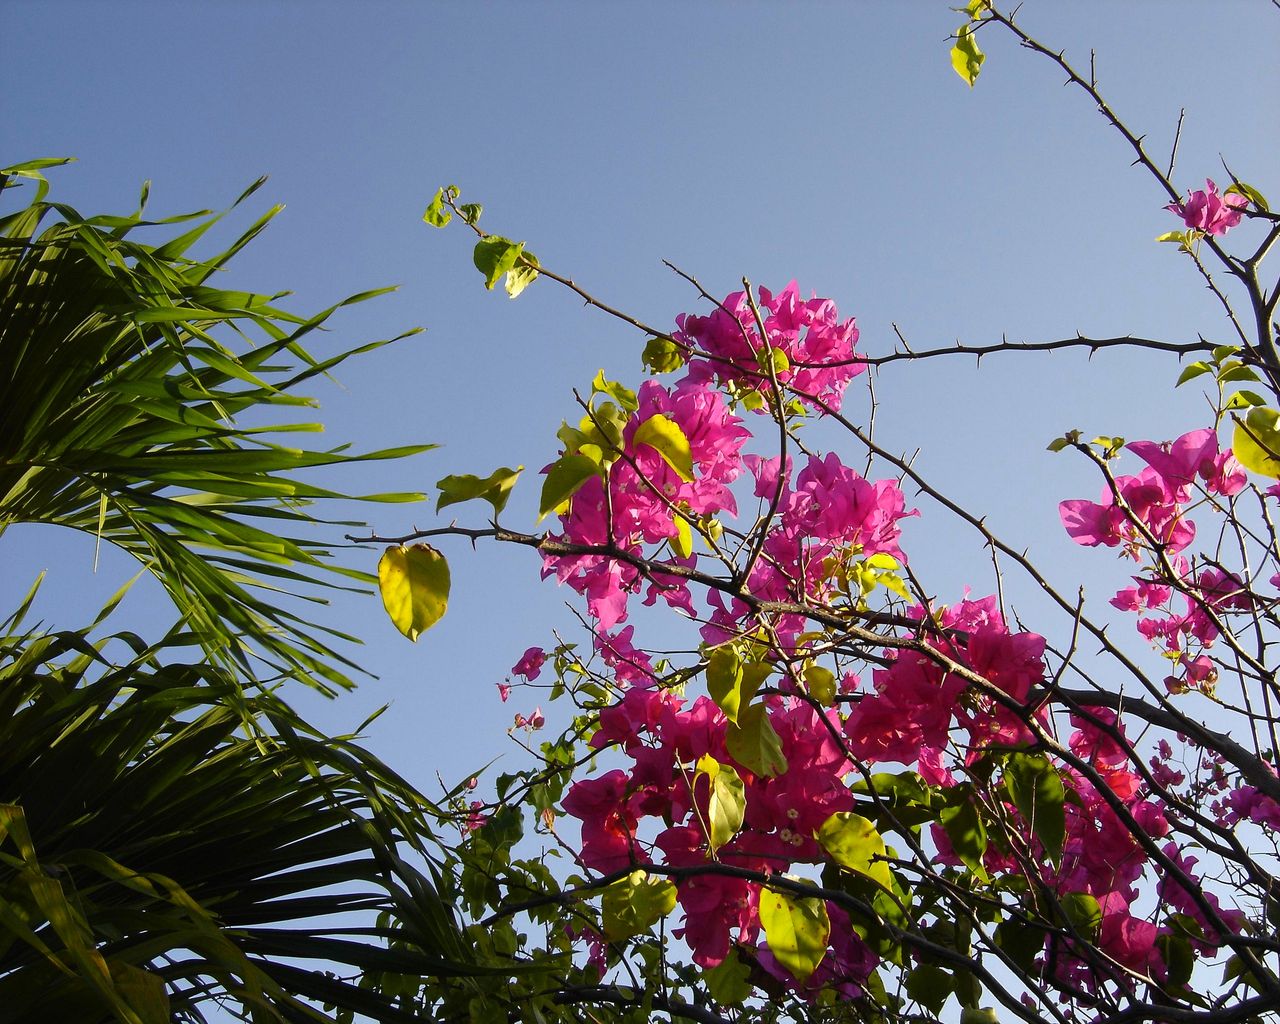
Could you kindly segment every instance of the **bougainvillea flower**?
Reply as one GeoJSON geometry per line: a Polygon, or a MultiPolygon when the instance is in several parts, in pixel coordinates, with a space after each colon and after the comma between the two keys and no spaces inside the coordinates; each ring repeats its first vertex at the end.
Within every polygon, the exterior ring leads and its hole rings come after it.
{"type": "Polygon", "coordinates": [[[1232,193],[1220,196],[1215,181],[1206,178],[1206,190],[1191,191],[1185,201],[1169,204],[1164,208],[1181,216],[1186,226],[1216,236],[1223,234],[1240,223],[1243,209],[1249,203],[1245,196],[1232,193]]]}

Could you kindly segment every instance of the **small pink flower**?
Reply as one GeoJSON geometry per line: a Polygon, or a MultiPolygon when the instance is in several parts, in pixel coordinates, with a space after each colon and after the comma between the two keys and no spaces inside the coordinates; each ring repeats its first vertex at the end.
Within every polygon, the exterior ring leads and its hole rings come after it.
{"type": "Polygon", "coordinates": [[[531,681],[537,678],[546,659],[545,652],[539,647],[529,647],[512,669],[513,674],[522,676],[527,680],[531,681]]]}
{"type": "Polygon", "coordinates": [[[503,703],[507,702],[510,696],[512,687],[506,683],[497,683],[497,687],[500,699],[503,703]]]}
{"type": "Polygon", "coordinates": [[[1169,204],[1164,208],[1181,216],[1186,226],[1216,236],[1220,235],[1239,224],[1242,218],[1242,208],[1248,205],[1246,197],[1236,194],[1218,195],[1216,183],[1206,178],[1206,190],[1190,192],[1185,202],[1169,204]]]}
{"type": "Polygon", "coordinates": [[[545,718],[539,706],[528,719],[528,727],[535,730],[541,729],[545,723],[545,718]]]}

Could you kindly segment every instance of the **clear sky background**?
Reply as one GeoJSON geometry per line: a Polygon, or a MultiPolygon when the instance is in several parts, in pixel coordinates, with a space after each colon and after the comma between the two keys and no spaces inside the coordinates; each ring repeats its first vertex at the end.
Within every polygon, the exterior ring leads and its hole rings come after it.
{"type": "MultiPolygon", "coordinates": [[[[398,294],[348,309],[314,347],[324,354],[423,324],[428,332],[343,368],[339,387],[316,384],[329,444],[350,440],[360,449],[432,441],[444,447],[414,460],[325,477],[348,490],[423,489],[446,474],[528,466],[504,522],[532,528],[541,467],[556,455],[555,431],[597,369],[638,384],[642,338],[542,279],[515,302],[484,290],[461,225],[440,233],[421,224],[422,211],[437,186],[454,182],[485,207],[484,227],[526,242],[545,264],[653,325],[703,306],[661,260],[669,259],[723,295],[745,276],[777,289],[793,278],[858,318],[865,352],[891,351],[895,322],[915,348],[1090,335],[1231,341],[1219,309],[1185,259],[1153,237],[1179,225],[1120,138],[1056,69],[992,28],[979,37],[990,58],[972,91],[951,71],[946,37],[961,20],[942,3],[78,3],[0,1],[0,163],[73,154],[80,162],[51,172],[55,196],[89,213],[130,212],[147,177],[155,216],[226,204],[262,173],[272,178],[219,237],[225,241],[273,202],[288,208],[225,274],[226,286],[295,291],[290,308],[311,313],[352,292],[398,283],[398,294]]],[[[1083,580],[1101,605],[1120,582],[1111,554],[1075,548],[1058,526],[1057,500],[1098,494],[1102,482],[1084,460],[1043,450],[1064,429],[1162,439],[1206,424],[1207,409],[1166,357],[1106,354],[995,357],[889,366],[877,377],[877,438],[893,451],[915,451],[924,475],[1038,558],[1069,593],[1083,580]]],[[[502,754],[503,771],[525,764],[503,736],[515,711],[532,711],[533,698],[502,706],[494,688],[526,646],[578,636],[565,590],[541,583],[530,551],[446,544],[455,586],[449,616],[415,646],[398,636],[375,598],[336,601],[329,620],[365,638],[357,657],[378,679],[333,704],[299,694],[299,703],[330,730],[350,729],[383,702],[393,709],[369,729],[369,745],[429,792],[502,754]]],[[[1280,12],[1258,2],[1026,2],[1020,22],[1083,68],[1096,47],[1098,82],[1116,109],[1165,161],[1181,108],[1187,108],[1175,180],[1185,190],[1225,176],[1220,163],[1277,199],[1280,12]]],[[[50,626],[79,627],[132,569],[109,556],[92,578],[93,542],[58,530],[26,528],[0,539],[0,609],[11,608],[41,568],[50,572],[38,612],[50,626]]],[[[974,538],[925,501],[904,542],[915,570],[944,602],[993,590],[989,563],[974,538]]],[[[160,631],[171,617],[153,590],[142,585],[119,612],[119,624],[160,631]]],[[[384,535],[442,523],[425,504],[366,509],[384,535]]],[[[1035,627],[1036,598],[1014,577],[1008,583],[1035,627]]],[[[866,392],[854,386],[845,406],[854,418],[867,416],[866,392]]],[[[461,506],[458,518],[479,525],[485,506],[461,506]]],[[[350,556],[372,570],[376,551],[350,556]]]]}

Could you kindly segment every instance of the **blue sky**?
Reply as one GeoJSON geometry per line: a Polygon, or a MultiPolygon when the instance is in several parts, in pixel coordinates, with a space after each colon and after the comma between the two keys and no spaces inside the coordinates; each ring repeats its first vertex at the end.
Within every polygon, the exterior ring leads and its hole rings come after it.
{"type": "MultiPolygon", "coordinates": [[[[1131,333],[1170,340],[1228,339],[1220,312],[1184,259],[1152,239],[1177,225],[1121,140],[1049,63],[984,30],[988,61],[973,91],[951,71],[945,38],[961,20],[941,3],[690,4],[486,3],[0,3],[1,162],[74,154],[80,162],[52,173],[56,196],[86,212],[129,212],[148,177],[155,215],[226,204],[261,173],[272,177],[229,232],[274,202],[288,207],[231,268],[226,285],[295,292],[291,308],[311,312],[355,291],[398,283],[399,293],[346,311],[321,352],[425,326],[428,332],[343,369],[340,387],[318,387],[329,442],[366,448],[431,441],[444,447],[400,466],[375,466],[330,479],[351,490],[426,489],[445,474],[527,465],[506,521],[531,528],[539,468],[556,455],[555,430],[598,368],[635,384],[642,339],[544,279],[514,302],[482,288],[465,231],[427,229],[420,214],[437,185],[453,183],[486,207],[485,227],[526,242],[545,264],[655,325],[699,307],[689,287],[661,264],[667,258],[724,294],[743,277],[777,288],[793,278],[858,318],[865,352],[889,352],[896,323],[915,347],[1131,333]]],[[[1057,500],[1097,494],[1101,483],[1083,460],[1045,453],[1046,442],[1066,429],[1160,439],[1203,425],[1205,407],[1166,358],[1107,355],[998,358],[891,366],[878,375],[877,438],[893,451],[913,452],[927,477],[1036,555],[1068,589],[1097,579],[1100,602],[1117,575],[1107,555],[1075,549],[1057,526],[1057,500]]],[[[447,545],[456,584],[449,616],[414,647],[394,633],[375,599],[335,603],[331,619],[366,639],[358,659],[380,678],[332,705],[299,694],[308,712],[333,729],[353,728],[373,706],[394,705],[369,731],[370,746],[430,792],[437,769],[450,780],[502,754],[506,769],[521,763],[503,736],[517,707],[500,705],[493,687],[525,648],[574,631],[569,592],[538,581],[538,561],[524,550],[471,549],[447,545]]],[[[1084,68],[1095,47],[1099,84],[1116,109],[1165,161],[1181,108],[1186,109],[1175,179],[1184,190],[1224,176],[1220,158],[1263,191],[1275,193],[1278,15],[1262,3],[1029,3],[1022,25],[1084,68]]],[[[27,528],[4,536],[0,607],[10,607],[41,568],[50,575],[38,612],[52,625],[77,626],[131,571],[123,559],[105,558],[91,586],[92,540],[27,528]]],[[[989,563],[973,539],[924,502],[907,540],[915,570],[943,600],[992,590],[989,563]]],[[[366,510],[384,535],[441,523],[427,505],[366,510]]],[[[145,587],[120,612],[158,627],[168,614],[145,587]]],[[[1009,582],[1032,613],[1037,599],[1009,582]]]]}

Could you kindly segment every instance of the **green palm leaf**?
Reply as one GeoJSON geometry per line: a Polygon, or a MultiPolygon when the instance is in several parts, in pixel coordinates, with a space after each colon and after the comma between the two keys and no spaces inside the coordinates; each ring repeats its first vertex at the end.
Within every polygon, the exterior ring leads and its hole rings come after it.
{"type": "MultiPolygon", "coordinates": [[[[433,447],[420,445],[355,455],[285,446],[266,438],[271,432],[320,430],[316,424],[241,427],[234,418],[252,409],[316,404],[295,388],[352,356],[387,343],[378,341],[318,362],[300,344],[339,308],[380,293],[360,294],[308,318],[277,309],[274,296],[211,288],[207,280],[266,225],[275,210],[260,218],[225,251],[209,259],[192,259],[186,253],[222,215],[201,216],[195,226],[158,245],[133,240],[135,229],[154,223],[135,216],[85,218],[69,207],[46,202],[38,162],[0,173],[39,182],[27,206],[0,219],[0,410],[0,534],[11,523],[52,523],[91,533],[126,550],[159,579],[211,658],[247,676],[294,676],[330,693],[349,686],[353,663],[338,655],[316,624],[278,608],[272,579],[323,589],[344,575],[369,580],[334,564],[313,530],[312,502],[347,496],[295,480],[289,474],[312,467],[400,457],[433,447]]],[[[421,495],[383,493],[364,500],[415,500],[421,495]]]]}

